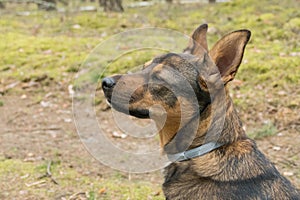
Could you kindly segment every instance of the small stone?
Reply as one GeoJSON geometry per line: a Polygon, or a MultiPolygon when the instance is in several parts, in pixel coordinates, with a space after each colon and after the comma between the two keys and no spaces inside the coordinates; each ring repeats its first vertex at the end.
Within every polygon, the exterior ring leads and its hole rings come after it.
{"type": "Polygon", "coordinates": [[[30,153],[27,154],[28,157],[33,157],[34,155],[34,154],[30,152],[30,153]]]}
{"type": "Polygon", "coordinates": [[[72,119],[70,118],[66,118],[65,117],[64,122],[68,123],[72,122],[72,119]]]}
{"type": "Polygon", "coordinates": [[[278,151],[282,150],[281,149],[281,147],[275,146],[274,145],[273,150],[278,151]]]}
{"type": "Polygon", "coordinates": [[[75,26],[74,24],[72,28],[75,29],[80,29],[81,27],[79,24],[75,24],[75,26]]]}
{"type": "Polygon", "coordinates": [[[127,137],[127,135],[123,133],[119,133],[115,131],[112,133],[112,135],[113,137],[118,138],[122,138],[123,139],[127,137]]]}
{"type": "Polygon", "coordinates": [[[21,195],[25,195],[28,194],[28,191],[26,190],[23,190],[19,191],[20,196],[21,195]]]}
{"type": "Polygon", "coordinates": [[[284,135],[284,134],[280,132],[276,135],[280,137],[284,135]]]}
{"type": "Polygon", "coordinates": [[[43,107],[48,107],[52,104],[50,102],[42,101],[41,100],[40,105],[43,107]]]}
{"type": "Polygon", "coordinates": [[[286,176],[293,176],[295,174],[292,172],[283,172],[283,175],[286,176]]]}

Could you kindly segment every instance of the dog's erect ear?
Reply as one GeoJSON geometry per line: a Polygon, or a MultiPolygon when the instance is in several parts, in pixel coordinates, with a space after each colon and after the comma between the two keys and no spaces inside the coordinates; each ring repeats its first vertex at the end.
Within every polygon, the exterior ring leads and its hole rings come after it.
{"type": "Polygon", "coordinates": [[[192,35],[192,39],[197,43],[201,45],[206,51],[208,51],[208,47],[207,43],[206,34],[208,29],[208,25],[207,24],[203,24],[201,25],[194,31],[192,35]]]}
{"type": "Polygon", "coordinates": [[[184,53],[189,53],[195,55],[203,55],[203,53],[208,51],[208,49],[206,37],[208,26],[207,24],[202,24],[194,31],[191,37],[188,47],[185,50],[184,48],[184,53]]]}
{"type": "Polygon", "coordinates": [[[242,60],[244,52],[245,47],[249,40],[252,33],[248,30],[240,30],[228,34],[226,35],[217,42],[213,47],[209,53],[210,56],[219,69],[222,79],[225,84],[233,79],[234,79],[235,75],[242,60]]]}

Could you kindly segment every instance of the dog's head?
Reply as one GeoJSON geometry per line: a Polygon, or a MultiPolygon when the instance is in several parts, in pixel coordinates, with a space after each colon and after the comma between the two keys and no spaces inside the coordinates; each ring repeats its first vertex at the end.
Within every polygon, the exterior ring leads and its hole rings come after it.
{"type": "Polygon", "coordinates": [[[198,27],[193,33],[189,44],[182,54],[170,53],[159,56],[144,64],[143,69],[137,73],[107,77],[103,79],[102,86],[105,96],[112,107],[118,111],[140,118],[152,118],[161,129],[160,136],[162,146],[166,145],[183,126],[198,112],[202,113],[212,101],[211,96],[211,88],[218,90],[220,81],[223,87],[234,78],[242,59],[245,47],[250,37],[250,31],[246,30],[241,30],[230,33],[226,35],[216,43],[209,52],[206,39],[207,25],[205,24],[198,27]]]}

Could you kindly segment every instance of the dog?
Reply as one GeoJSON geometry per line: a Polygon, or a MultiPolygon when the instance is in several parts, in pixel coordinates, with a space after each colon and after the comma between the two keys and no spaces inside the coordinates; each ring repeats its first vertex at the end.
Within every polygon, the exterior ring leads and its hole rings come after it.
{"type": "Polygon", "coordinates": [[[223,36],[209,51],[206,36],[208,27],[206,23],[198,27],[193,33],[187,48],[181,53],[168,53],[157,57],[146,63],[141,71],[131,74],[110,76],[102,79],[102,86],[106,99],[115,110],[140,118],[150,118],[154,120],[159,130],[160,146],[173,163],[164,168],[164,175],[163,192],[167,200],[232,199],[276,199],[280,200],[287,199],[300,199],[300,191],[292,185],[258,149],[254,140],[248,138],[228,93],[228,83],[233,80],[241,63],[245,48],[252,33],[248,30],[238,30],[223,36]]]}

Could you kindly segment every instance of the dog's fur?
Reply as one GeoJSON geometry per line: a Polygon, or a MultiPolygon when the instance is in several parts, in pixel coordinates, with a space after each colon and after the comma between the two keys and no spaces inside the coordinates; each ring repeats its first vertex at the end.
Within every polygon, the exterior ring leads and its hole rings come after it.
{"type": "Polygon", "coordinates": [[[280,200],[287,199],[300,199],[300,192],[285,178],[278,172],[274,166],[258,149],[254,141],[248,138],[243,130],[242,125],[227,90],[227,83],[233,79],[242,60],[244,49],[250,38],[250,30],[240,30],[227,34],[214,45],[212,49],[208,51],[206,38],[207,24],[199,26],[194,32],[189,45],[181,54],[170,53],[160,56],[145,64],[143,71],[132,74],[111,76],[110,80],[113,84],[103,83],[102,87],[106,97],[114,109],[139,118],[152,118],[160,130],[160,142],[165,153],[173,153],[185,150],[185,145],[189,143],[188,150],[202,145],[208,141],[218,141],[224,145],[202,156],[180,162],[174,162],[165,168],[164,172],[165,178],[163,189],[166,199],[172,200],[181,199],[193,200],[206,199],[276,199],[280,200]],[[211,118],[214,112],[218,116],[221,107],[225,108],[225,120],[220,134],[216,136],[208,135],[210,129],[218,125],[218,118],[211,118]],[[194,117],[195,111],[195,102],[191,102],[190,94],[184,85],[179,75],[186,79],[195,94],[197,107],[200,117],[194,117]],[[191,136],[189,130],[196,125],[197,129],[192,141],[188,143],[191,136]],[[225,88],[224,101],[218,101],[218,93],[225,88]],[[172,141],[180,131],[184,132],[176,142],[172,141]],[[165,122],[161,123],[161,116],[165,117],[165,122]],[[152,105],[156,104],[160,105],[161,109],[152,105]],[[114,92],[114,100],[112,102],[112,92],[114,92]],[[160,110],[166,109],[164,113],[160,110]],[[218,69],[219,73],[214,70],[218,69]],[[176,90],[176,95],[173,90],[176,90]]]}

